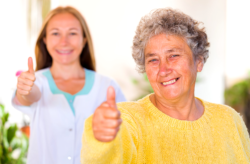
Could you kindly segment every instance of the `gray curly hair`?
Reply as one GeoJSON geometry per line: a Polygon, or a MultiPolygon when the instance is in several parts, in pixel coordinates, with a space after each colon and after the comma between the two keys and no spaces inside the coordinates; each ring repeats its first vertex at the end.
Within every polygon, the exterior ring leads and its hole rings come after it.
{"type": "Polygon", "coordinates": [[[162,8],[156,10],[141,18],[138,27],[137,25],[136,33],[133,40],[132,55],[137,65],[138,71],[142,73],[145,72],[145,61],[144,50],[150,38],[154,36],[159,34],[164,33],[168,35],[175,35],[183,37],[186,39],[187,43],[192,51],[194,58],[195,59],[199,58],[203,59],[204,64],[209,56],[208,46],[209,48],[209,43],[207,39],[207,35],[204,27],[200,28],[199,26],[201,22],[196,21],[189,16],[177,10],[169,8],[162,8]]]}

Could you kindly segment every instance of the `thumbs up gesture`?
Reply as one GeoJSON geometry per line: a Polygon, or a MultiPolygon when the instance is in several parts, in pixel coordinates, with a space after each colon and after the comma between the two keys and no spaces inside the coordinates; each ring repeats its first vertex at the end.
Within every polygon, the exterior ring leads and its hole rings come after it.
{"type": "Polygon", "coordinates": [[[122,120],[120,116],[120,111],[117,110],[115,98],[115,91],[113,87],[109,87],[107,91],[107,101],[102,103],[95,111],[93,117],[92,124],[94,136],[96,139],[102,142],[108,142],[114,140],[119,130],[119,128],[122,122],[122,120]]]}
{"type": "Polygon", "coordinates": [[[29,57],[28,60],[28,71],[24,72],[22,72],[18,78],[17,87],[17,94],[19,94],[24,96],[29,95],[31,90],[34,85],[35,77],[35,72],[33,68],[33,61],[31,57],[29,57]]]}

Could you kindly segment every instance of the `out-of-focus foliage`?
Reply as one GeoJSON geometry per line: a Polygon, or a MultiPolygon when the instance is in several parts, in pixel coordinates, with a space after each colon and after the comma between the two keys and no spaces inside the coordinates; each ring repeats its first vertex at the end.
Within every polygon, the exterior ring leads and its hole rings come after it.
{"type": "Polygon", "coordinates": [[[248,99],[249,95],[250,87],[250,79],[247,79],[237,83],[231,87],[225,90],[224,94],[225,98],[225,103],[231,106],[236,106],[241,105],[239,106],[244,106],[244,105],[248,99]]]}
{"type": "Polygon", "coordinates": [[[8,123],[9,113],[5,111],[4,105],[0,104],[0,152],[0,163],[3,164],[25,164],[26,162],[26,156],[28,148],[28,138],[20,132],[20,136],[17,136],[18,128],[16,124],[10,124],[8,123]]]}
{"type": "Polygon", "coordinates": [[[235,84],[231,87],[225,90],[224,95],[225,99],[225,103],[231,106],[239,106],[244,107],[246,103],[249,99],[250,93],[250,70],[248,73],[248,77],[245,79],[235,84]]]}
{"type": "Polygon", "coordinates": [[[132,81],[135,86],[136,84],[136,88],[137,87],[143,92],[136,98],[134,99],[137,100],[142,98],[149,94],[154,92],[152,87],[151,86],[146,74],[145,72],[144,74],[141,75],[143,75],[142,78],[138,79],[137,77],[137,79],[133,78],[132,81]]]}
{"type": "Polygon", "coordinates": [[[248,78],[237,83],[231,87],[225,90],[224,95],[225,99],[225,103],[230,106],[231,106],[237,111],[243,114],[244,116],[246,125],[249,130],[250,130],[250,71],[249,74],[248,78]]]}

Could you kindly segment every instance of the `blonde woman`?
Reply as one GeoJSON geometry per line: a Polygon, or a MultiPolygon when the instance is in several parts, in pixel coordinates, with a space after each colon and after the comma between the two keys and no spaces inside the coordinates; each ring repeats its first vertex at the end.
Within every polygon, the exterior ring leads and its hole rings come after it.
{"type": "Polygon", "coordinates": [[[37,40],[35,49],[37,69],[34,72],[32,58],[28,58],[28,72],[22,72],[18,78],[16,94],[13,99],[13,106],[29,116],[31,121],[30,124],[31,130],[29,151],[27,164],[79,164],[80,160],[81,138],[85,119],[90,116],[101,103],[106,100],[106,95],[107,89],[110,85],[114,87],[117,95],[117,102],[126,100],[119,86],[112,80],[95,72],[96,66],[92,41],[88,27],[82,15],[75,9],[71,7],[58,7],[50,12],[44,22],[37,40]]]}

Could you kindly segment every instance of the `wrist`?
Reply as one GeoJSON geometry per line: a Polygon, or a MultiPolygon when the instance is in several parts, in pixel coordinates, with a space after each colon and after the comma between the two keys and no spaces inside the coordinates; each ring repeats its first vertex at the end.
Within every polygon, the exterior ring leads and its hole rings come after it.
{"type": "Polygon", "coordinates": [[[17,92],[16,93],[16,97],[19,102],[19,103],[23,104],[25,102],[29,102],[29,100],[27,98],[28,95],[23,95],[17,92]]]}
{"type": "Polygon", "coordinates": [[[19,101],[17,97],[17,96],[16,94],[13,100],[13,102],[17,105],[22,105],[19,101]]]}

